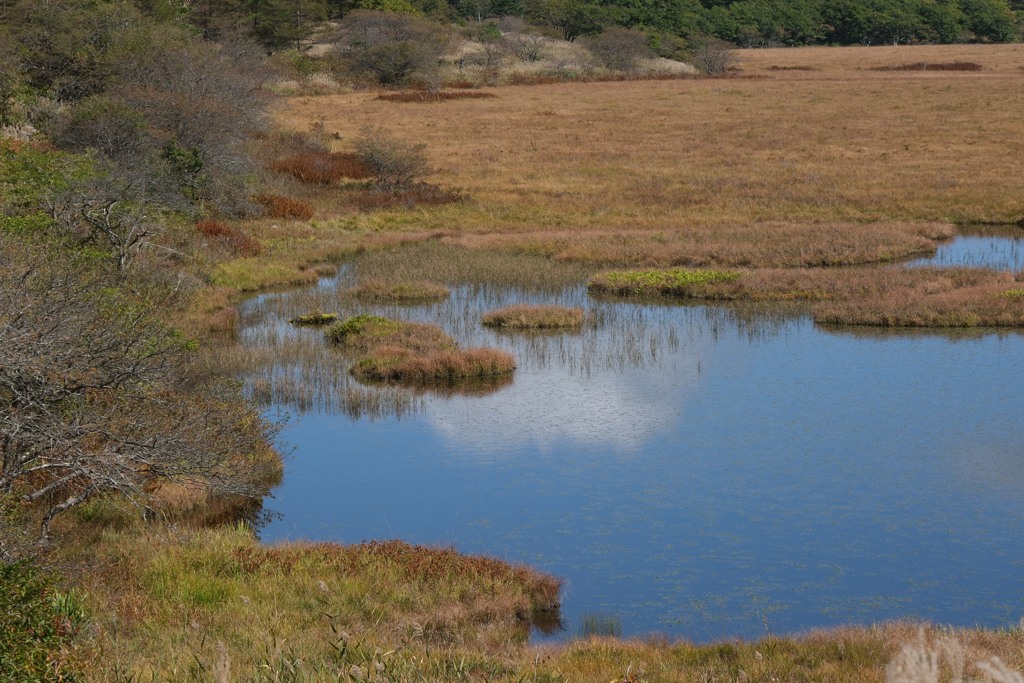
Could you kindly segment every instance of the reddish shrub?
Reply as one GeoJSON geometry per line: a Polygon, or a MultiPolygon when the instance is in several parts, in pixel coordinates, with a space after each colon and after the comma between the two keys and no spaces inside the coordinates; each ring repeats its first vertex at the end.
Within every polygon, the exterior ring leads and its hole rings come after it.
{"type": "Polygon", "coordinates": [[[260,194],[253,197],[255,202],[263,206],[265,216],[273,218],[293,218],[301,220],[309,220],[315,214],[312,206],[306,202],[279,195],[267,194],[260,194]]]}
{"type": "Polygon", "coordinates": [[[344,178],[355,179],[366,179],[373,176],[357,154],[352,153],[317,151],[307,151],[278,159],[269,166],[272,170],[291,175],[303,183],[317,185],[326,185],[344,178]]]}
{"type": "Polygon", "coordinates": [[[255,238],[240,231],[226,223],[214,220],[204,220],[197,222],[196,229],[210,241],[225,246],[235,255],[246,257],[256,256],[260,254],[262,250],[261,246],[255,238]]]}
{"type": "Polygon", "coordinates": [[[926,62],[918,62],[899,65],[874,67],[872,70],[879,71],[924,71],[928,70],[935,71],[979,71],[983,68],[979,63],[955,61],[955,62],[930,63],[926,62]]]}

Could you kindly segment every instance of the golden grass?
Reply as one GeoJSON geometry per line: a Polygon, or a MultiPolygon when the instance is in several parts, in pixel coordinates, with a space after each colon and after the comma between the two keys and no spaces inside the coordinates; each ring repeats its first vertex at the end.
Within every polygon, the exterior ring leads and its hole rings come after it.
{"type": "Polygon", "coordinates": [[[378,279],[367,279],[361,281],[348,292],[355,298],[366,302],[388,304],[418,304],[441,301],[447,298],[450,294],[448,288],[438,284],[424,280],[406,281],[393,281],[378,279]]]}
{"type": "Polygon", "coordinates": [[[489,327],[512,330],[578,328],[583,325],[585,318],[584,312],[581,308],[550,305],[515,304],[483,314],[482,324],[489,327]]]}
{"type": "MultiPolygon", "coordinates": [[[[876,48],[819,48],[741,51],[742,70],[759,78],[675,80],[497,88],[498,99],[442,102],[428,108],[395,107],[368,93],[288,100],[276,116],[284,126],[303,130],[320,118],[347,139],[369,124],[402,131],[403,136],[426,144],[437,184],[461,188],[472,201],[426,213],[416,225],[421,229],[454,230],[461,234],[511,235],[508,240],[550,242],[551,231],[580,236],[575,247],[588,259],[609,234],[646,233],[686,244],[728,229],[752,251],[779,249],[765,234],[785,240],[790,230],[806,231],[791,241],[813,251],[822,248],[817,239],[833,225],[830,251],[801,263],[851,263],[890,259],[927,247],[916,224],[1017,221],[1024,217],[1024,200],[1016,187],[1017,159],[1024,156],[1024,122],[1018,114],[1024,104],[1024,48],[1017,45],[876,48]],[[879,72],[873,67],[918,62],[972,61],[983,65],[983,71],[879,72]],[[813,65],[816,70],[769,71],[769,67],[813,65]]],[[[735,257],[721,258],[710,248],[684,254],[694,262],[740,265],[735,257]]],[[[794,265],[794,253],[758,258],[756,265],[794,265]]],[[[636,265],[657,252],[649,248],[637,257],[636,265]]]]}

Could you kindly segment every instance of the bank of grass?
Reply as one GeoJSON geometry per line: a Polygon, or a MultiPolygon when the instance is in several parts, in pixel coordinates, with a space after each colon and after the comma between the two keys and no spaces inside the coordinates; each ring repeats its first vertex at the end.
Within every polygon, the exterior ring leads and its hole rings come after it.
{"type": "Polygon", "coordinates": [[[826,324],[898,327],[1024,327],[1024,297],[1018,295],[1018,276],[1004,271],[970,268],[847,268],[843,269],[766,269],[723,272],[685,269],[649,269],[601,272],[591,278],[587,286],[592,294],[626,297],[671,297],[714,301],[807,302],[815,321],[826,324]]]}
{"type": "Polygon", "coordinates": [[[450,293],[447,287],[426,280],[404,281],[395,281],[380,279],[367,279],[361,281],[353,288],[348,293],[358,300],[371,303],[386,304],[412,305],[442,301],[448,297],[450,293]]]}
{"type": "Polygon", "coordinates": [[[575,329],[581,327],[585,320],[585,314],[582,308],[547,305],[516,304],[491,311],[482,316],[482,325],[489,327],[507,330],[534,330],[575,329]]]}
{"type": "Polygon", "coordinates": [[[356,356],[351,372],[356,377],[364,380],[419,385],[430,383],[450,383],[471,380],[480,380],[510,375],[516,368],[515,358],[507,352],[491,348],[457,349],[455,341],[436,325],[399,321],[379,316],[363,314],[351,317],[328,328],[325,333],[328,341],[356,356]]]}
{"type": "MultiPolygon", "coordinates": [[[[213,530],[107,531],[82,579],[89,618],[76,645],[84,681],[160,680],[521,681],[658,681],[688,683],[712,681],[840,681],[882,683],[887,667],[905,645],[957,655],[964,676],[983,677],[976,664],[996,656],[1018,671],[1024,664],[1024,633],[1020,630],[949,629],[905,623],[831,629],[794,636],[699,644],[654,638],[625,640],[595,636],[562,644],[531,646],[525,642],[531,625],[557,614],[559,580],[500,560],[392,541],[346,545],[301,543],[264,547],[242,526],[213,530]]],[[[938,658],[942,680],[956,680],[957,662],[946,654],[938,658]]],[[[941,679],[908,675],[898,680],[916,683],[941,679]]]]}

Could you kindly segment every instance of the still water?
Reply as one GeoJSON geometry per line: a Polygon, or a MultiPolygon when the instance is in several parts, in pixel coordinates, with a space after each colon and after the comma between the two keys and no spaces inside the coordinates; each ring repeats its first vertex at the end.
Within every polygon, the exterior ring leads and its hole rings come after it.
{"type": "Polygon", "coordinates": [[[1024,608],[1024,335],[982,332],[969,335],[855,333],[817,327],[802,313],[718,307],[650,305],[594,300],[580,287],[543,293],[473,286],[456,287],[447,303],[405,308],[366,308],[338,296],[354,277],[345,270],[311,291],[260,296],[243,309],[241,339],[252,348],[272,349],[276,362],[253,365],[247,380],[271,387],[286,377],[319,387],[315,397],[298,402],[286,391],[265,394],[293,416],[283,438],[293,448],[283,482],[266,506],[277,516],[261,530],[265,542],[299,538],[351,542],[388,538],[448,546],[530,564],[564,579],[562,638],[575,634],[586,614],[619,619],[623,635],[658,633],[701,641],[794,632],[821,626],[910,618],[962,625],[1016,625],[1024,608]],[[409,393],[367,416],[329,400],[347,390],[365,398],[380,389],[361,387],[345,373],[346,359],[325,346],[316,329],[294,329],[283,321],[318,307],[347,315],[368,310],[395,317],[436,322],[463,344],[509,349],[520,363],[512,383],[486,391],[409,393]],[[519,300],[584,306],[595,321],[577,334],[513,337],[480,327],[482,312],[519,300]]]}

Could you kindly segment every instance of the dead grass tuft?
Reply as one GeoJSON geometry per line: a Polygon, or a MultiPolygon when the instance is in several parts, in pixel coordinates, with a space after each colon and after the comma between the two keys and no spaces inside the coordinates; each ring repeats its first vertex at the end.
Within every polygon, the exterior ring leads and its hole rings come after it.
{"type": "Polygon", "coordinates": [[[580,308],[574,308],[551,305],[539,305],[517,304],[486,313],[482,319],[482,324],[489,327],[517,330],[530,329],[547,329],[578,328],[584,323],[585,317],[584,311],[580,308]]]}
{"type": "Polygon", "coordinates": [[[267,217],[274,218],[291,218],[301,220],[310,220],[314,214],[314,208],[307,202],[275,194],[258,194],[253,197],[254,201],[262,206],[267,217]]]}
{"type": "Polygon", "coordinates": [[[332,324],[338,321],[339,317],[337,313],[326,313],[318,311],[298,316],[288,321],[295,326],[322,326],[332,324]]]}

